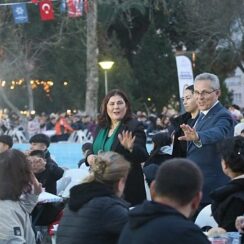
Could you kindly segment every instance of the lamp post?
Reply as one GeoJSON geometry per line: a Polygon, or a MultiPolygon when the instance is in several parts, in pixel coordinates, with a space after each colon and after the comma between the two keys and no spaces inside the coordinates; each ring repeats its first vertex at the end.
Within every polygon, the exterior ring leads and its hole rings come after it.
{"type": "Polygon", "coordinates": [[[114,63],[113,61],[101,61],[103,62],[99,62],[99,64],[104,71],[105,79],[105,96],[108,92],[108,86],[107,75],[107,71],[111,69],[114,63]]]}

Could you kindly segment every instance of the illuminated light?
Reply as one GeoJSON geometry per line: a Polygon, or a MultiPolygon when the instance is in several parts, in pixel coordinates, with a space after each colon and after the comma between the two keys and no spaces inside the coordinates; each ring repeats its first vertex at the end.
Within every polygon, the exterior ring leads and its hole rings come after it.
{"type": "Polygon", "coordinates": [[[99,62],[99,64],[103,70],[107,70],[111,69],[114,63],[113,61],[101,61],[103,62],[99,62]]]}
{"type": "Polygon", "coordinates": [[[33,85],[35,83],[34,80],[30,80],[30,84],[33,85]]]}
{"type": "Polygon", "coordinates": [[[11,85],[10,88],[12,90],[15,88],[14,85],[11,85]]]}
{"type": "Polygon", "coordinates": [[[35,110],[31,110],[30,113],[31,115],[35,115],[36,111],[35,110]]]}
{"type": "Polygon", "coordinates": [[[150,96],[149,98],[148,96],[147,101],[149,101],[150,103],[151,99],[150,96]]]}
{"type": "Polygon", "coordinates": [[[74,108],[73,113],[76,113],[78,111],[75,109],[74,108]]]}
{"type": "Polygon", "coordinates": [[[65,80],[63,84],[65,85],[63,86],[65,86],[69,85],[68,84],[67,80],[66,82],[65,80]]]}
{"type": "Polygon", "coordinates": [[[16,82],[14,80],[11,82],[13,86],[14,85],[15,85],[16,82]]]}
{"type": "Polygon", "coordinates": [[[53,82],[51,81],[47,81],[47,84],[51,86],[53,86],[53,82]]]}
{"type": "Polygon", "coordinates": [[[71,115],[71,110],[69,109],[65,112],[69,115],[71,115]]]}
{"type": "Polygon", "coordinates": [[[1,81],[1,86],[4,87],[5,87],[6,83],[6,81],[1,81]]]}
{"type": "Polygon", "coordinates": [[[107,75],[107,71],[111,69],[114,63],[113,61],[101,61],[103,62],[99,62],[100,67],[104,70],[104,76],[105,80],[104,78],[105,86],[105,96],[108,92],[108,82],[107,75]]]}

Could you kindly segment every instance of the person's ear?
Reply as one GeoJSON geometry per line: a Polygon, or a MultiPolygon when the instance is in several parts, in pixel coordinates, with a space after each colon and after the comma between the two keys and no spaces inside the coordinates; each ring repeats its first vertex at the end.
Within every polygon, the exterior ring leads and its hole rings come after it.
{"type": "Polygon", "coordinates": [[[153,180],[150,185],[150,190],[151,198],[154,199],[156,195],[155,184],[155,180],[153,180]]]}
{"type": "Polygon", "coordinates": [[[222,169],[225,174],[229,173],[228,172],[228,168],[229,168],[225,161],[222,159],[221,162],[222,169]]]}
{"type": "Polygon", "coordinates": [[[201,192],[197,192],[193,199],[191,203],[191,207],[193,211],[196,211],[198,208],[202,198],[202,192],[200,191],[201,192]]]}
{"type": "Polygon", "coordinates": [[[221,96],[221,90],[219,89],[217,90],[216,91],[217,96],[221,96]]]}
{"type": "Polygon", "coordinates": [[[120,179],[117,184],[117,190],[118,190],[120,197],[122,195],[124,190],[125,186],[126,179],[124,177],[120,179]]]}

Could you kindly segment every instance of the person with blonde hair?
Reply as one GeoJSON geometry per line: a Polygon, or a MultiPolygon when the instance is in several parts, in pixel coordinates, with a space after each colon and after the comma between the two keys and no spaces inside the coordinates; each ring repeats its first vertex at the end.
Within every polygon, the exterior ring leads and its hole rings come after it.
{"type": "Polygon", "coordinates": [[[113,244],[117,243],[119,235],[128,218],[128,203],[121,199],[124,190],[125,184],[130,167],[130,163],[119,154],[114,152],[106,152],[104,153],[100,153],[94,158],[94,162],[91,165],[91,173],[82,183],[71,188],[70,193],[70,199],[66,208],[65,207],[64,215],[59,226],[57,234],[57,243],[61,244],[80,243],[86,243],[113,244]]]}

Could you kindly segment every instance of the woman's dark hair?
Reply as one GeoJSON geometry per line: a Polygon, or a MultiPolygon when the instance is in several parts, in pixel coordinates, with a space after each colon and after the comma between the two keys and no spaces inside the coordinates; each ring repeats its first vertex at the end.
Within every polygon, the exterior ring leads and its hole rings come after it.
{"type": "Polygon", "coordinates": [[[125,121],[132,118],[132,114],[131,107],[130,103],[127,97],[124,92],[118,89],[113,89],[115,90],[111,90],[104,98],[101,105],[100,110],[100,114],[98,117],[98,123],[101,127],[105,127],[109,128],[111,123],[111,121],[108,115],[107,110],[107,105],[110,98],[117,95],[121,97],[124,101],[126,105],[127,108],[126,113],[122,121],[125,121]]]}
{"type": "Polygon", "coordinates": [[[162,132],[155,134],[152,138],[152,142],[154,143],[154,147],[150,154],[150,158],[151,158],[159,152],[161,147],[165,146],[169,146],[172,142],[172,140],[168,132],[162,132]]]}
{"type": "Polygon", "coordinates": [[[194,85],[189,85],[191,86],[188,86],[184,89],[186,90],[190,90],[193,94],[194,90],[194,85]]]}
{"type": "Polygon", "coordinates": [[[244,137],[240,136],[236,136],[236,137],[224,139],[223,141],[218,144],[218,148],[220,153],[226,164],[233,172],[238,173],[244,173],[244,137]]]}
{"type": "Polygon", "coordinates": [[[25,154],[18,150],[14,149],[10,149],[2,153],[0,159],[0,200],[7,200],[18,201],[22,193],[26,192],[30,190],[31,174],[31,167],[29,162],[27,159],[25,154]]]}

